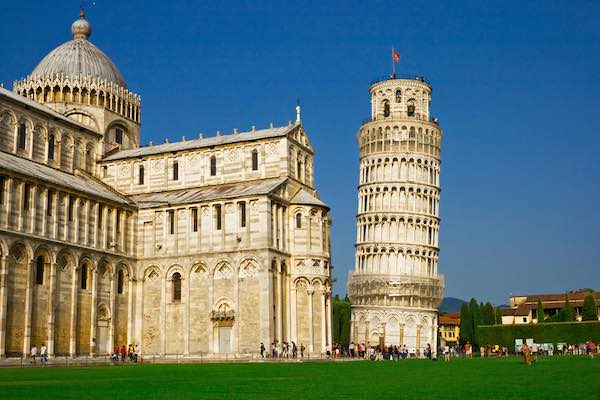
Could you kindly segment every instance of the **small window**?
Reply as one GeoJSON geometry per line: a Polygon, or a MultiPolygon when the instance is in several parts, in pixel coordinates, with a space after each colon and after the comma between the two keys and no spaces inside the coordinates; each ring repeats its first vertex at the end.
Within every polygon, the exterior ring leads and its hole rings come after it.
{"type": "Polygon", "coordinates": [[[104,178],[108,177],[108,168],[107,166],[103,166],[102,169],[102,175],[104,178]]]}
{"type": "Polygon", "coordinates": [[[170,210],[169,212],[168,210],[169,228],[169,232],[170,234],[174,234],[175,232],[175,214],[174,210],[170,210]]]}
{"type": "Polygon", "coordinates": [[[48,141],[48,155],[47,155],[49,160],[54,160],[55,146],[55,140],[54,135],[50,135],[48,141]]]}
{"type": "Polygon", "coordinates": [[[239,203],[240,221],[240,227],[246,227],[246,204],[245,202],[241,202],[239,203]]]}
{"type": "Polygon", "coordinates": [[[27,131],[25,123],[21,123],[19,126],[18,131],[18,148],[22,150],[24,150],[26,146],[26,131],[27,131]]]}
{"type": "MultiPolygon", "coordinates": [[[[296,170],[297,175],[297,179],[300,180],[301,180],[302,166],[302,160],[298,159],[297,162],[297,172],[296,170]]],[[[298,157],[300,157],[299,155],[298,157]]]]}
{"type": "Polygon", "coordinates": [[[26,184],[24,185],[23,194],[23,209],[25,210],[29,210],[30,196],[31,186],[30,184],[26,184]]]}
{"type": "Polygon", "coordinates": [[[124,273],[122,269],[121,268],[118,272],[117,285],[117,290],[118,294],[122,294],[123,293],[124,277],[124,273]]]}
{"type": "Polygon", "coordinates": [[[74,200],[73,196],[69,196],[68,199],[68,221],[71,222],[73,221],[73,212],[74,200]]]}
{"type": "Polygon", "coordinates": [[[4,176],[0,176],[0,203],[1,205],[4,201],[5,183],[5,178],[4,176]]]}
{"type": "Polygon", "coordinates": [[[401,101],[401,90],[399,89],[397,89],[395,95],[395,99],[396,103],[400,103],[401,101]]]}
{"type": "Polygon", "coordinates": [[[102,205],[98,205],[98,217],[97,215],[98,222],[97,224],[98,228],[102,228],[103,222],[103,207],[102,205]]]}
{"type": "Polygon", "coordinates": [[[258,152],[257,150],[253,150],[252,153],[252,169],[253,171],[257,171],[258,169],[258,152]]]}
{"type": "Polygon", "coordinates": [[[116,128],[115,131],[115,142],[119,144],[122,144],[123,142],[123,130],[119,128],[116,128]]]}
{"type": "Polygon", "coordinates": [[[174,181],[177,181],[178,179],[178,161],[174,161],[173,164],[173,175],[172,177],[174,181]]]}
{"type": "Polygon", "coordinates": [[[118,234],[121,233],[121,210],[117,209],[116,212],[116,231],[118,234]]]}
{"type": "Polygon", "coordinates": [[[191,214],[192,230],[193,232],[197,232],[198,230],[198,209],[194,207],[195,208],[191,208],[191,214]]]}
{"type": "Polygon", "coordinates": [[[215,157],[214,155],[210,157],[210,175],[212,176],[216,176],[217,165],[216,160],[216,155],[215,157]]]}
{"type": "Polygon", "coordinates": [[[215,213],[216,230],[221,230],[222,226],[222,210],[221,205],[215,205],[214,209],[215,213]]]}
{"type": "Polygon", "coordinates": [[[81,269],[80,274],[80,286],[82,290],[86,290],[87,289],[88,273],[88,266],[85,264],[84,264],[81,269]]]}
{"type": "Polygon", "coordinates": [[[296,227],[297,229],[301,229],[302,227],[302,217],[301,213],[297,213],[295,217],[296,219],[296,227]]]}
{"type": "Polygon", "coordinates": [[[144,167],[145,166],[141,165],[139,167],[139,172],[138,183],[139,185],[143,185],[144,183],[144,174],[145,172],[144,167]]]}
{"type": "Polygon", "coordinates": [[[384,112],[384,117],[389,117],[390,115],[390,105],[388,101],[387,100],[383,102],[384,109],[383,114],[384,112]]]}
{"type": "Polygon", "coordinates": [[[175,272],[172,276],[173,299],[174,303],[176,301],[181,301],[181,275],[179,272],[175,272]]]}
{"type": "Polygon", "coordinates": [[[36,260],[36,275],[35,277],[37,286],[38,285],[43,285],[44,281],[44,267],[45,265],[43,256],[38,256],[36,260]]]}
{"type": "Polygon", "coordinates": [[[54,194],[52,191],[48,190],[47,193],[47,208],[46,212],[47,216],[52,216],[53,208],[53,198],[54,194]]]}

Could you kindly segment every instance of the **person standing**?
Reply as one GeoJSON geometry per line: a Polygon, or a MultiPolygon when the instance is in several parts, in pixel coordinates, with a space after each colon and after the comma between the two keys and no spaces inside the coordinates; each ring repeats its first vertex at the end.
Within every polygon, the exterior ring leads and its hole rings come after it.
{"type": "Polygon", "coordinates": [[[305,345],[304,347],[303,343],[302,342],[300,346],[301,358],[304,358],[305,345]]]}
{"type": "Polygon", "coordinates": [[[127,353],[125,345],[122,345],[120,352],[121,356],[121,362],[125,362],[127,353]]]}
{"type": "Polygon", "coordinates": [[[349,346],[349,350],[351,358],[354,358],[354,344],[352,341],[349,346]]]}
{"type": "Polygon", "coordinates": [[[524,357],[524,361],[527,365],[531,365],[531,355],[530,351],[529,346],[525,343],[522,348],[522,352],[524,357]]]}
{"type": "Polygon", "coordinates": [[[47,362],[47,349],[45,345],[46,344],[42,344],[40,348],[40,361],[43,367],[47,362]]]}
{"type": "Polygon", "coordinates": [[[35,365],[36,363],[37,348],[35,344],[32,345],[30,353],[31,359],[31,363],[35,365]]]}
{"type": "Polygon", "coordinates": [[[263,342],[260,343],[259,351],[262,358],[266,357],[265,356],[264,354],[265,350],[265,347],[263,342]]]}

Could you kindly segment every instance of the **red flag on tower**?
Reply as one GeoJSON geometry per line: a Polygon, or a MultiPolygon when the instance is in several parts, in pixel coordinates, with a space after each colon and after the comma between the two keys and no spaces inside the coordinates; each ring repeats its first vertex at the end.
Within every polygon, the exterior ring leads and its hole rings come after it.
{"type": "Polygon", "coordinates": [[[395,47],[392,47],[392,57],[394,62],[399,63],[400,61],[400,53],[393,48],[395,47]]]}

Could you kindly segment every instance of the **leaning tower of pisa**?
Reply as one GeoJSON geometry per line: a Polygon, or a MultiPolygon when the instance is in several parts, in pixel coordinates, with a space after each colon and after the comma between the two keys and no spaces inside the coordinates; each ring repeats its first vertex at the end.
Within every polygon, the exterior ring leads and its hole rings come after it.
{"type": "Polygon", "coordinates": [[[377,80],[370,85],[371,116],[364,121],[357,135],[360,153],[360,176],[359,181],[355,270],[349,274],[348,292],[352,307],[351,337],[354,342],[375,345],[406,345],[410,353],[421,354],[429,343],[435,353],[437,346],[437,308],[443,296],[444,278],[438,272],[438,253],[440,183],[439,179],[442,132],[436,119],[430,116],[431,84],[422,76],[393,76],[377,80]]]}

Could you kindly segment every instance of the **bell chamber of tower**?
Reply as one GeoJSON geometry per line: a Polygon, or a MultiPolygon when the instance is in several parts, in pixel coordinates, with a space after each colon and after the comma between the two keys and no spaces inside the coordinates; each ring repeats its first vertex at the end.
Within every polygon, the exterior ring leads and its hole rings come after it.
{"type": "Polygon", "coordinates": [[[349,275],[348,292],[352,307],[351,337],[354,342],[375,345],[406,345],[410,352],[421,355],[429,343],[435,353],[437,338],[437,308],[443,297],[444,279],[438,272],[439,239],[440,153],[442,134],[436,118],[430,117],[431,86],[425,78],[414,76],[392,77],[374,82],[370,87],[371,116],[364,121],[357,135],[360,157],[355,268],[349,275]]]}

